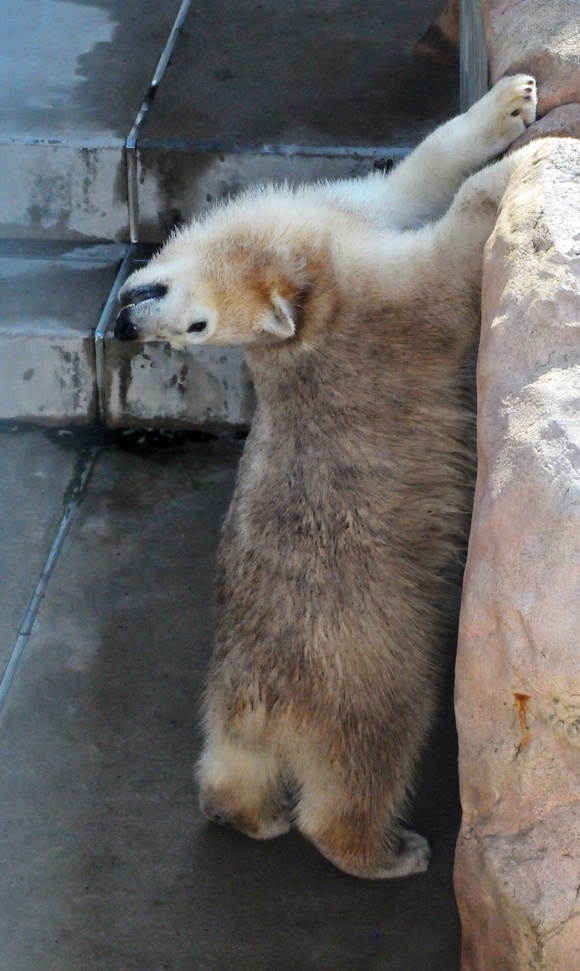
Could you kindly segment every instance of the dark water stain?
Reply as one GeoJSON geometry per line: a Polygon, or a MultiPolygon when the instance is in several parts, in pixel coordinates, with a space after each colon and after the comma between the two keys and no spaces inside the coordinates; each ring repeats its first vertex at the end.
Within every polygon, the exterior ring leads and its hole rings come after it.
{"type": "MultiPolygon", "coordinates": [[[[45,439],[64,452],[75,457],[69,481],[63,492],[62,507],[64,512],[72,498],[77,496],[80,482],[91,453],[95,450],[100,453],[115,451],[128,454],[154,465],[165,465],[193,448],[226,449],[239,458],[243,447],[242,443],[248,433],[242,432],[219,436],[210,432],[155,429],[109,429],[95,424],[90,426],[41,427],[45,439]]],[[[22,436],[39,432],[39,425],[0,420],[0,453],[2,437],[22,436]]],[[[199,491],[210,487],[200,478],[193,475],[188,480],[188,487],[194,491],[199,491]]],[[[90,476],[80,496],[79,506],[83,502],[90,480],[90,476]]]]}
{"type": "Polygon", "coordinates": [[[157,0],[153,3],[144,3],[140,0],[61,0],[76,7],[83,6],[106,10],[114,29],[111,41],[97,43],[92,49],[78,58],[77,74],[80,80],[73,95],[83,115],[91,120],[91,126],[113,132],[122,139],[126,138],[149,88],[152,77],[180,7],[180,0],[157,0]]]}
{"type": "Polygon", "coordinates": [[[140,165],[140,179],[142,183],[151,182],[156,186],[158,202],[157,221],[141,219],[141,232],[144,238],[158,239],[161,226],[163,240],[175,229],[188,221],[176,204],[176,200],[186,198],[189,186],[198,184],[213,166],[215,157],[208,153],[188,153],[186,144],[179,149],[172,150],[142,144],[139,151],[140,165]]]}

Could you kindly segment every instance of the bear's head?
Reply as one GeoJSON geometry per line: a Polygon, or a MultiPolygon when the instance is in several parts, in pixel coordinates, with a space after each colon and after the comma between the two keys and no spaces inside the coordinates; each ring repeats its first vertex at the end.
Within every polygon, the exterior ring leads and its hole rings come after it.
{"type": "Polygon", "coordinates": [[[122,287],[119,297],[122,308],[117,318],[115,336],[122,340],[166,341],[178,348],[193,345],[247,345],[284,342],[294,339],[300,309],[312,285],[312,275],[315,264],[312,236],[296,216],[293,194],[279,191],[275,194],[263,192],[218,209],[213,215],[176,232],[149,264],[133,273],[122,287]]]}

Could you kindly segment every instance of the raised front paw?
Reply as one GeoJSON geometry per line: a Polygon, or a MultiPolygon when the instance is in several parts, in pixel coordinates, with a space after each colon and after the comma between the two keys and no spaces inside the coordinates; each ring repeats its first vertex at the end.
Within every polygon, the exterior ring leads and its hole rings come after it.
{"type": "Polygon", "coordinates": [[[498,152],[505,150],[536,118],[537,97],[536,82],[531,76],[523,74],[502,78],[478,105],[486,111],[488,124],[486,134],[498,152]]]}

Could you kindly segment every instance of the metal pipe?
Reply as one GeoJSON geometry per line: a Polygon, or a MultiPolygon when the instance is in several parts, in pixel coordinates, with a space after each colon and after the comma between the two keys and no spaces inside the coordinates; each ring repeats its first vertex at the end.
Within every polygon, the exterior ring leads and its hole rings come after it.
{"type": "Polygon", "coordinates": [[[103,310],[94,334],[96,382],[98,414],[101,421],[105,421],[105,371],[104,348],[106,331],[120,289],[128,275],[130,267],[136,248],[134,244],[128,244],[112,288],[103,310]]]}
{"type": "Polygon", "coordinates": [[[461,0],[460,5],[460,111],[464,112],[483,96],[489,88],[489,71],[488,58],[483,18],[479,0],[461,0]]]}
{"type": "Polygon", "coordinates": [[[139,206],[137,142],[141,128],[144,123],[163,77],[191,4],[193,0],[183,0],[175,21],[163,50],[147,92],[125,143],[127,171],[127,183],[130,243],[138,243],[139,231],[139,206]]]}

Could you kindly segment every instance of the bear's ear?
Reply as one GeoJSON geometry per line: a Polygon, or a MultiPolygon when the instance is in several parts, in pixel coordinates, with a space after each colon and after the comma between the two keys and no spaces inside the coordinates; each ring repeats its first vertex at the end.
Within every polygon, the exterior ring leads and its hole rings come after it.
{"type": "Polygon", "coordinates": [[[271,296],[272,308],[264,317],[260,322],[260,329],[264,330],[281,339],[288,339],[294,336],[296,327],[294,309],[288,300],[283,297],[275,290],[271,296]]]}

